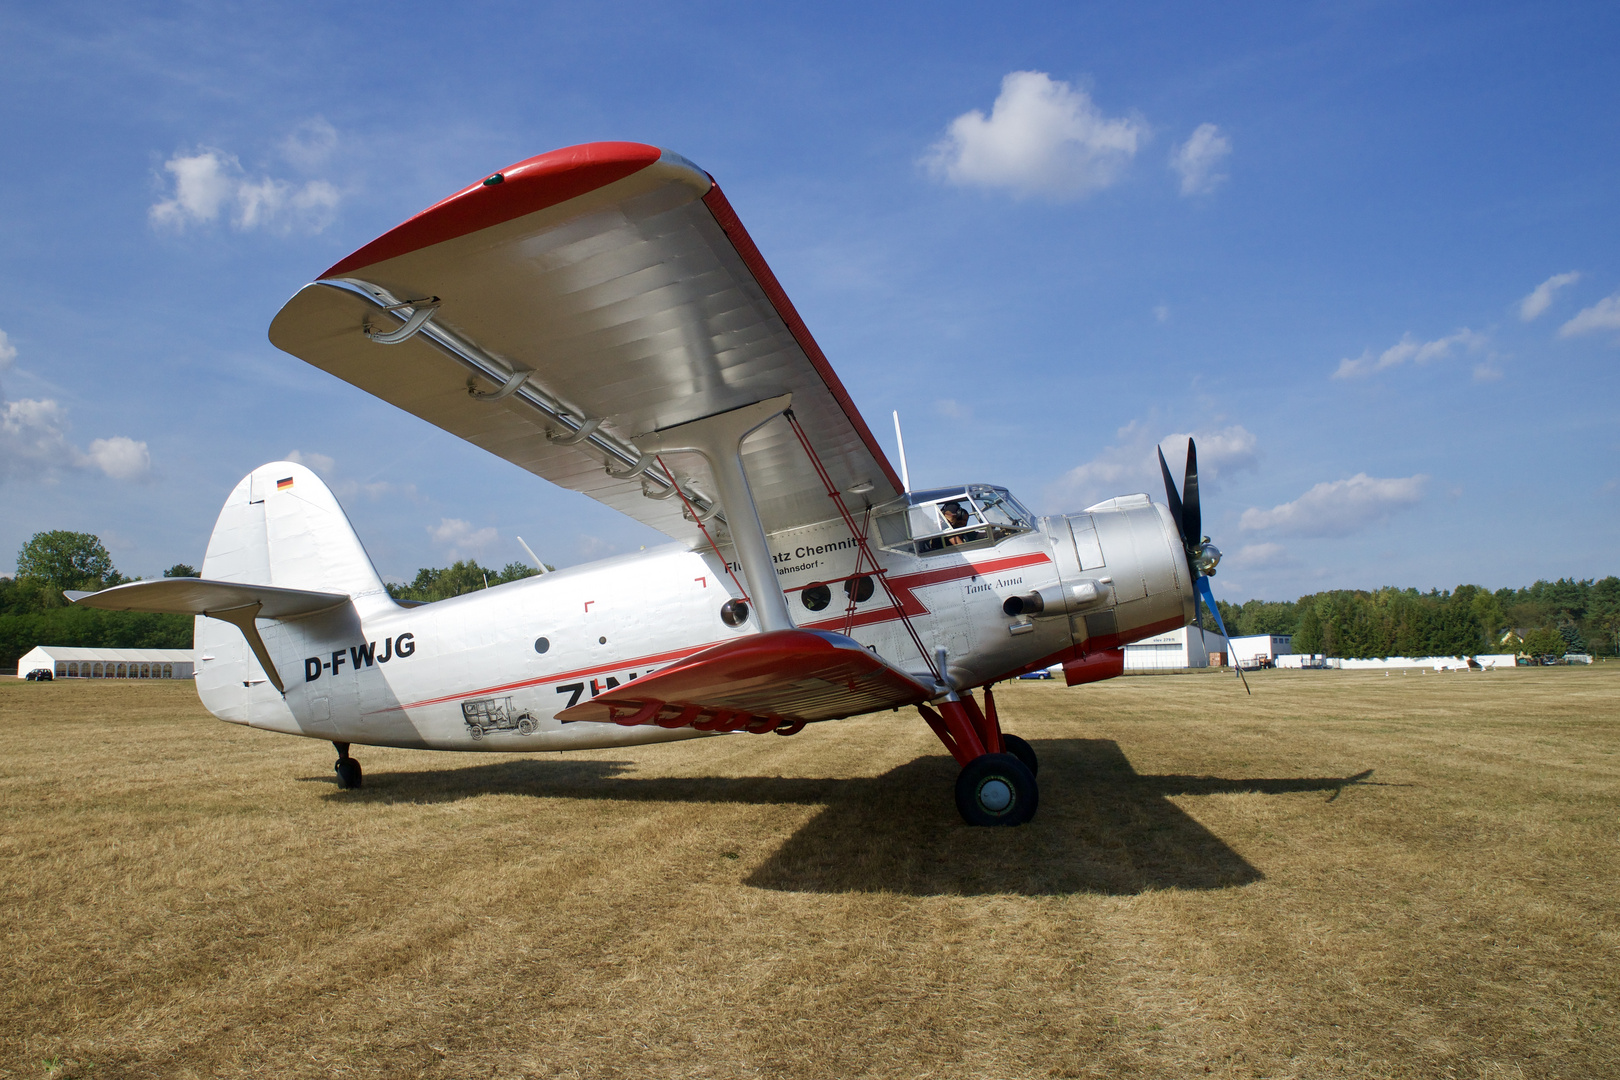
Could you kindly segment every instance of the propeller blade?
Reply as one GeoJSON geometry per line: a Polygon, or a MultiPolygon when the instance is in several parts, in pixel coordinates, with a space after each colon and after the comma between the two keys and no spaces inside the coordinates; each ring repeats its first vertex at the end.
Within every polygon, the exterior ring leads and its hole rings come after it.
{"type": "Polygon", "coordinates": [[[1185,546],[1190,546],[1188,533],[1184,523],[1183,510],[1183,503],[1176,490],[1174,482],[1162,451],[1158,449],[1158,456],[1166,492],[1166,501],[1173,520],[1183,540],[1185,546]]]}
{"type": "Polygon", "coordinates": [[[1207,577],[1199,576],[1196,580],[1196,590],[1201,595],[1213,615],[1227,647],[1227,656],[1237,670],[1246,692],[1252,695],[1252,691],[1247,684],[1246,677],[1232,652],[1231,641],[1216,603],[1207,577]]]}
{"type": "Polygon", "coordinates": [[[1189,437],[1184,481],[1182,489],[1183,499],[1183,512],[1179,519],[1184,525],[1184,536],[1189,548],[1195,548],[1202,540],[1201,508],[1199,492],[1196,449],[1193,439],[1189,437]]]}

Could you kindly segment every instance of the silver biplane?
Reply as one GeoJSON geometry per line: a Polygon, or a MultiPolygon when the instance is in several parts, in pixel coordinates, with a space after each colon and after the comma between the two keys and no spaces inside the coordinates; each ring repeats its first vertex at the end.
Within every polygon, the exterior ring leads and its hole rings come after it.
{"type": "Polygon", "coordinates": [[[163,579],[73,596],[85,606],[196,614],[197,686],[204,705],[221,720],[334,742],[341,786],[362,784],[352,744],[487,751],[596,749],[733,732],[792,735],[808,724],[883,710],[915,709],[961,766],[955,803],[972,825],[1020,825],[1036,813],[1038,761],[1027,742],[1002,730],[992,684],[1059,664],[1071,686],[1120,675],[1125,643],[1194,623],[1220,554],[1202,534],[1195,448],[1190,443],[1181,493],[1160,454],[1167,504],[1128,494],[1075,513],[1036,517],[1003,487],[977,483],[908,491],[713,178],[679,155],[636,143],[596,143],[546,153],[483,177],[346,257],[296,294],[271,322],[270,340],[281,349],[551,482],[593,497],[670,536],[672,544],[420,606],[394,602],[330,490],[308,469],[285,461],[257,467],[231,491],[209,542],[201,579],[163,579]]]}

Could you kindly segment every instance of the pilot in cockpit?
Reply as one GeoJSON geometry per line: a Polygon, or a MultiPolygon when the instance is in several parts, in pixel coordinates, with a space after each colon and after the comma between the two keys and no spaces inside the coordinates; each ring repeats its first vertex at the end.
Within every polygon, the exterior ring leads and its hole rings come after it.
{"type": "MultiPolygon", "coordinates": [[[[940,513],[948,529],[955,530],[966,528],[970,522],[970,516],[959,502],[951,501],[940,506],[940,513]]],[[[942,538],[945,546],[955,546],[983,539],[982,533],[956,533],[942,538]]]]}

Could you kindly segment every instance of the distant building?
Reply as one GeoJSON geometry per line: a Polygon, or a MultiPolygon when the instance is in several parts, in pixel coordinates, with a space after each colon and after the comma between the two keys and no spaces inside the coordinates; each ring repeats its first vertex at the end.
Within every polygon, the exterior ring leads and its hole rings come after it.
{"type": "Polygon", "coordinates": [[[1231,638],[1231,645],[1234,664],[1250,669],[1275,665],[1278,657],[1291,654],[1292,635],[1255,635],[1231,638]]]}
{"type": "Polygon", "coordinates": [[[1213,653],[1215,666],[1224,664],[1224,641],[1218,634],[1206,632],[1195,626],[1188,626],[1126,645],[1124,665],[1126,671],[1165,670],[1206,667],[1211,666],[1213,653]]]}
{"type": "Polygon", "coordinates": [[[189,649],[110,649],[55,646],[39,646],[19,658],[17,672],[18,678],[25,678],[29,672],[42,668],[51,671],[56,678],[191,679],[194,674],[194,652],[189,649]]]}

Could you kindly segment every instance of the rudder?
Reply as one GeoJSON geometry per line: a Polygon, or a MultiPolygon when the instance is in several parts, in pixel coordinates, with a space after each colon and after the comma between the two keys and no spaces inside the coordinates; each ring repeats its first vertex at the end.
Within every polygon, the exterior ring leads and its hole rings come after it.
{"type": "Polygon", "coordinates": [[[203,578],[348,594],[360,610],[393,603],[347,516],[327,486],[307,467],[283,460],[263,465],[244,477],[228,497],[211,536],[202,569],[203,578]]]}

